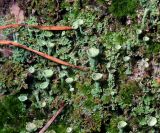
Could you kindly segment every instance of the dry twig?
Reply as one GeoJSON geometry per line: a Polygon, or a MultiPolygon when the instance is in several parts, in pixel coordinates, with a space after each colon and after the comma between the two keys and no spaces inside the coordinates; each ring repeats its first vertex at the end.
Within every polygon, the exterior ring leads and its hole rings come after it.
{"type": "Polygon", "coordinates": [[[56,118],[62,111],[65,106],[65,104],[62,104],[58,111],[57,111],[55,115],[52,116],[52,117],[46,124],[39,132],[40,133],[44,133],[53,122],[56,118]]]}
{"type": "Polygon", "coordinates": [[[79,66],[74,65],[59,59],[55,57],[53,57],[42,52],[35,50],[24,45],[20,44],[16,42],[5,40],[0,40],[0,44],[5,45],[12,45],[17,47],[22,48],[37,54],[41,56],[54,62],[59,64],[67,66],[81,70],[85,71],[88,70],[87,68],[79,66]]]}
{"type": "Polygon", "coordinates": [[[42,30],[51,30],[56,31],[69,30],[73,30],[73,28],[68,26],[46,26],[34,25],[20,24],[10,24],[8,25],[0,26],[0,30],[2,30],[10,28],[17,28],[23,26],[31,28],[36,28],[42,30]]]}

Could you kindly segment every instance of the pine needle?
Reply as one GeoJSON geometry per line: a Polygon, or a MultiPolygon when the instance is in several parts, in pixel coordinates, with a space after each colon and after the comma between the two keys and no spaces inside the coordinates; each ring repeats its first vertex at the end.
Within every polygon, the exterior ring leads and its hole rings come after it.
{"type": "Polygon", "coordinates": [[[88,70],[88,68],[83,67],[74,65],[64,61],[57,58],[44,53],[33,49],[19,43],[11,41],[5,40],[0,40],[0,44],[5,45],[11,45],[24,49],[37,54],[38,55],[39,55],[47,59],[59,64],[67,66],[78,69],[84,71],[88,70]]]}

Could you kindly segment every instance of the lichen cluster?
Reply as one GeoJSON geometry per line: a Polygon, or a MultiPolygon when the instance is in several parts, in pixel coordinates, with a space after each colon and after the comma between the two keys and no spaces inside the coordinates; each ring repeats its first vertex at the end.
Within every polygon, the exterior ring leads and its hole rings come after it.
{"type": "Polygon", "coordinates": [[[52,62],[32,53],[18,48],[12,47],[13,56],[7,57],[2,57],[0,65],[0,93],[3,97],[0,103],[0,114],[2,114],[0,124],[0,131],[5,133],[10,132],[19,132],[23,133],[34,132],[38,132],[52,115],[58,110],[63,101],[66,105],[62,112],[48,129],[47,132],[60,133],[80,133],[103,132],[109,133],[128,132],[159,132],[160,117],[159,106],[160,97],[159,90],[160,84],[159,80],[160,76],[160,41],[159,36],[160,22],[159,18],[160,16],[158,0],[129,0],[106,0],[90,1],[73,0],[51,1],[47,0],[41,1],[34,0],[22,3],[20,0],[19,4],[26,14],[26,24],[53,25],[64,25],[71,26],[75,29],[71,31],[58,31],[54,32],[48,31],[42,31],[33,28],[23,27],[16,29],[10,34],[10,30],[5,30],[4,34],[7,38],[39,51],[43,52],[66,61],[72,64],[88,67],[89,71],[85,72],[68,67],[59,65],[52,62]],[[24,121],[19,120],[20,125],[12,129],[21,115],[23,115],[24,121]],[[19,112],[15,115],[17,108],[19,112]],[[13,100],[6,101],[8,98],[13,100]],[[7,120],[9,115],[10,121],[7,120]]]}

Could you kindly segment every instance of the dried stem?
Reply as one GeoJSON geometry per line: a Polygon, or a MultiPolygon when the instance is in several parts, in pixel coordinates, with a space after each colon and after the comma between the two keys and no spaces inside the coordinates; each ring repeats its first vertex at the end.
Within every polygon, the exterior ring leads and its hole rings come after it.
{"type": "Polygon", "coordinates": [[[35,50],[24,45],[20,44],[16,42],[4,40],[0,40],[0,44],[8,45],[12,45],[17,47],[22,48],[37,54],[47,59],[59,64],[67,66],[78,69],[84,71],[88,70],[88,68],[83,67],[74,65],[59,59],[55,57],[53,57],[49,55],[39,51],[35,50]]]}
{"type": "Polygon", "coordinates": [[[69,30],[73,30],[73,28],[68,26],[46,26],[34,25],[20,24],[10,24],[8,25],[0,26],[0,30],[2,30],[10,28],[17,28],[23,26],[31,28],[36,28],[42,30],[51,30],[56,31],[69,30]]]}
{"type": "Polygon", "coordinates": [[[58,111],[57,110],[56,115],[55,113],[52,117],[46,124],[39,132],[40,133],[44,133],[53,122],[56,118],[62,111],[65,106],[65,104],[62,104],[58,111]]]}

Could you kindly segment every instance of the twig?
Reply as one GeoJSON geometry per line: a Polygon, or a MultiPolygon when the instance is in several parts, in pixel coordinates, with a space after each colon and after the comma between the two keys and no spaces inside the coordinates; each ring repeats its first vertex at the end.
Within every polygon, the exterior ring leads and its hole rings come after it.
{"type": "Polygon", "coordinates": [[[56,114],[52,116],[52,117],[46,124],[39,132],[40,133],[44,133],[53,122],[56,118],[62,111],[65,106],[65,104],[62,104],[62,105],[56,113],[56,114]]]}
{"type": "Polygon", "coordinates": [[[51,30],[56,31],[69,30],[73,30],[73,28],[68,26],[46,26],[34,25],[20,24],[10,24],[8,25],[0,26],[0,30],[2,30],[10,28],[17,28],[23,26],[27,27],[36,28],[42,30],[51,30]]]}
{"type": "Polygon", "coordinates": [[[78,69],[84,71],[88,70],[88,68],[83,67],[74,65],[59,59],[55,57],[53,57],[49,55],[39,51],[35,50],[24,45],[20,44],[16,42],[5,40],[0,40],[0,44],[8,45],[12,45],[17,47],[22,48],[37,54],[41,56],[54,62],[59,64],[67,66],[78,69]]]}

